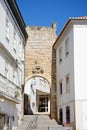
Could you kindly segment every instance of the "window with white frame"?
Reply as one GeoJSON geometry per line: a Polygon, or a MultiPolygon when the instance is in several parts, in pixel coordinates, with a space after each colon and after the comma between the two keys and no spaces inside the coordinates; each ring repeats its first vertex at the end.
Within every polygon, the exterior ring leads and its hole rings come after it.
{"type": "Polygon", "coordinates": [[[16,28],[14,26],[13,37],[13,49],[16,54],[16,28]]]}
{"type": "Polygon", "coordinates": [[[62,81],[60,81],[59,84],[59,90],[60,88],[59,92],[60,90],[60,95],[62,95],[62,81]]]}
{"type": "Polygon", "coordinates": [[[68,105],[66,108],[66,123],[69,124],[70,122],[70,107],[68,105]]]}
{"type": "Polygon", "coordinates": [[[5,19],[6,25],[6,31],[5,29],[6,35],[6,39],[9,43],[9,22],[8,11],[6,14],[6,21],[5,19]]]}
{"type": "Polygon", "coordinates": [[[22,47],[22,43],[20,39],[19,44],[19,58],[22,59],[22,50],[23,52],[22,47]]]}
{"type": "Polygon", "coordinates": [[[66,93],[70,92],[70,75],[69,73],[66,77],[66,93]]]}
{"type": "Polygon", "coordinates": [[[24,61],[24,48],[22,48],[22,58],[24,61]]]}
{"type": "Polygon", "coordinates": [[[65,41],[65,54],[66,56],[69,55],[69,36],[65,41]]]}
{"type": "Polygon", "coordinates": [[[16,71],[14,67],[13,69],[13,80],[14,84],[16,80],[16,71]]]}
{"type": "Polygon", "coordinates": [[[8,62],[6,60],[5,65],[5,77],[8,78],[8,62]]]}
{"type": "Polygon", "coordinates": [[[59,50],[59,62],[62,62],[62,47],[60,47],[59,50]]]}

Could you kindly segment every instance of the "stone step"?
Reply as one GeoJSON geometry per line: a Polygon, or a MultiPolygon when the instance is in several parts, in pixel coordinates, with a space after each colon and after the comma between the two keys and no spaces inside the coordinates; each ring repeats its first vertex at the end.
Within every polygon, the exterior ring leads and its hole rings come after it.
{"type": "Polygon", "coordinates": [[[58,128],[58,130],[61,130],[59,129],[63,127],[59,125],[58,125],[56,121],[56,120],[53,119],[52,121],[48,115],[25,115],[24,118],[23,122],[20,126],[19,125],[17,130],[26,130],[26,129],[29,124],[30,128],[32,128],[32,130],[50,130],[48,128],[54,127],[52,128],[58,128]]]}

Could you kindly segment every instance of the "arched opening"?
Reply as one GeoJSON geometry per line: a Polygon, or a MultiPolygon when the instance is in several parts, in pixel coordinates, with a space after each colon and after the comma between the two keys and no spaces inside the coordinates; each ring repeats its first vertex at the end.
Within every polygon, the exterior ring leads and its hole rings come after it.
{"type": "Polygon", "coordinates": [[[37,76],[33,76],[35,77],[30,78],[26,83],[24,91],[25,95],[24,93],[24,114],[50,114],[50,86],[48,82],[45,78],[37,76]]]}

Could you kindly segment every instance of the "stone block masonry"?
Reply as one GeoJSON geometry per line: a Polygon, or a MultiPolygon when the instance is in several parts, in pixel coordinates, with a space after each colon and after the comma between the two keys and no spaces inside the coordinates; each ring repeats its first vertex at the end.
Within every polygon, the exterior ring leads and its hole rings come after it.
{"type": "Polygon", "coordinates": [[[55,67],[56,63],[55,58],[56,57],[55,52],[52,47],[54,42],[55,42],[56,38],[56,24],[54,23],[53,22],[52,26],[48,27],[41,26],[43,27],[35,26],[29,26],[26,28],[28,35],[28,39],[26,44],[25,53],[25,82],[27,82],[27,80],[34,76],[40,76],[45,78],[49,82],[51,89],[51,95],[50,93],[51,101],[51,116],[52,118],[56,118],[56,93],[55,95],[56,91],[56,81],[55,77],[56,79],[55,73],[56,75],[55,71],[56,72],[55,70],[56,66],[55,67]]]}

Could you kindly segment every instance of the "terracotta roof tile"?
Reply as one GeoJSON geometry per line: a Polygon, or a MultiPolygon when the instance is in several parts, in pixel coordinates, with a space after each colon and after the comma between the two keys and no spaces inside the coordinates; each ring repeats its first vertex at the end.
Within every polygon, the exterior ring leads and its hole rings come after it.
{"type": "Polygon", "coordinates": [[[83,19],[87,19],[87,16],[83,16],[79,17],[71,17],[68,19],[79,19],[77,20],[83,19]]]}

